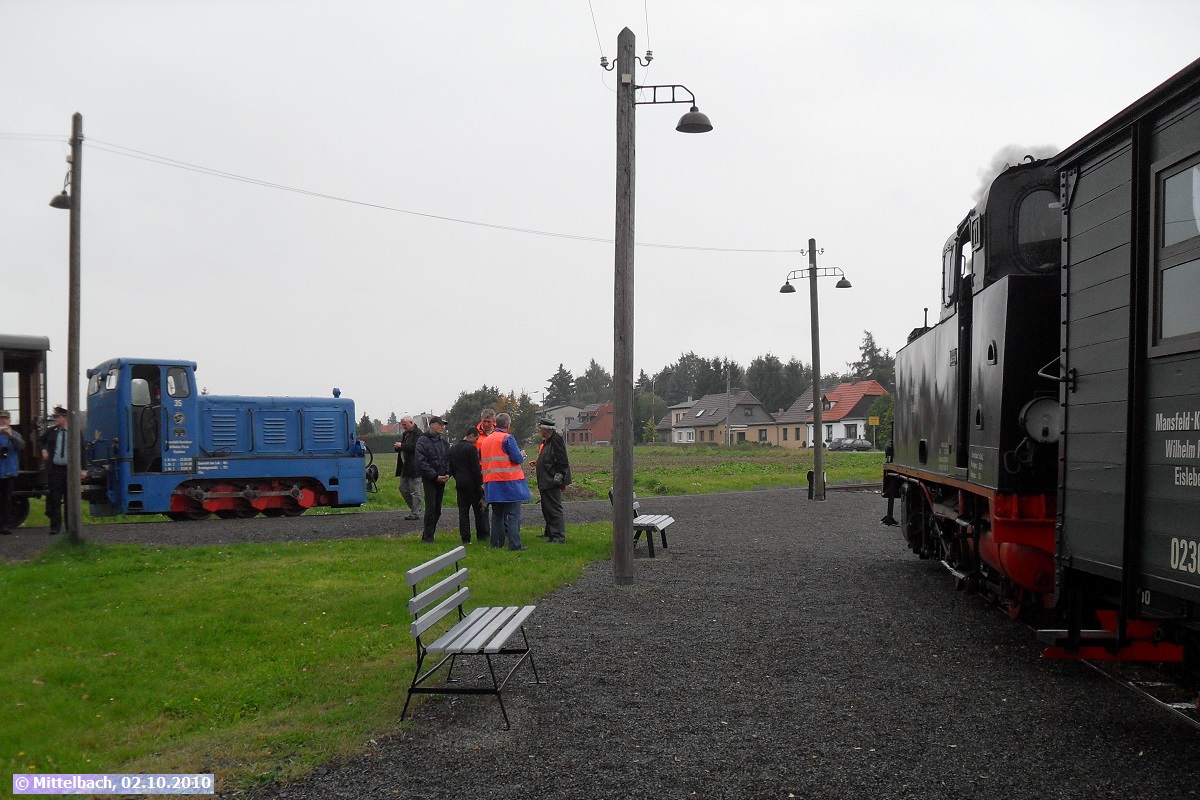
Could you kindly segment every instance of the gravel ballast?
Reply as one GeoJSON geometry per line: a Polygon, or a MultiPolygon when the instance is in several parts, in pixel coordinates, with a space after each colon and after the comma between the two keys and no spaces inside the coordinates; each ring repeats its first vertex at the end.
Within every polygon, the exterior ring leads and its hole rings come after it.
{"type": "MultiPolygon", "coordinates": [[[[420,697],[402,731],[365,744],[362,756],[320,768],[302,781],[254,789],[252,798],[630,798],[715,797],[778,798],[1187,798],[1200,792],[1200,733],[1079,663],[1042,660],[1033,632],[974,597],[958,593],[940,564],[920,561],[905,549],[897,532],[878,524],[886,506],[877,494],[830,492],[825,503],[809,502],[801,489],[642,499],[642,513],[672,513],[668,552],[651,561],[638,546],[634,586],[616,587],[610,562],[590,565],[579,580],[541,599],[527,627],[544,685],[529,685],[532,675],[523,667],[504,696],[513,725],[507,732],[494,697],[420,697]]],[[[98,541],[186,542],[193,535],[208,543],[354,536],[417,529],[395,513],[212,522],[195,524],[106,526],[98,541]]],[[[607,502],[567,505],[568,523],[611,518],[607,502]]],[[[0,541],[0,557],[21,558],[20,539],[46,540],[37,529],[0,541]]],[[[532,548],[555,546],[536,538],[541,519],[533,505],[526,510],[525,539],[532,548]]],[[[449,550],[458,537],[448,529],[438,534],[449,550]]]]}

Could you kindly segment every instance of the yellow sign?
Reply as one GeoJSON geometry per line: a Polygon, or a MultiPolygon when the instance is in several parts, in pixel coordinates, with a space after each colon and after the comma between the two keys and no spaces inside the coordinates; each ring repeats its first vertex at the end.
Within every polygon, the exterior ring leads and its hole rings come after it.
{"type": "Polygon", "coordinates": [[[868,424],[872,426],[879,426],[879,416],[870,416],[868,419],[868,424]]]}

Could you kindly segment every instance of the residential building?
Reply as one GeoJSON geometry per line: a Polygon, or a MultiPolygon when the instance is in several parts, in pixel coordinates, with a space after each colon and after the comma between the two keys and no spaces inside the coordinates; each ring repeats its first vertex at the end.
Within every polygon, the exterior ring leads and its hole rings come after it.
{"type": "Polygon", "coordinates": [[[546,408],[541,411],[540,416],[551,419],[556,423],[557,431],[565,437],[565,433],[570,423],[577,420],[578,416],[583,409],[573,405],[565,404],[546,408]]]}
{"type": "MultiPolygon", "coordinates": [[[[889,393],[874,379],[822,385],[822,425],[824,429],[823,441],[827,443],[833,439],[842,438],[867,438],[868,411],[878,398],[889,393]]],[[[810,447],[814,441],[812,388],[810,388],[788,409],[778,416],[776,441],[780,446],[792,448],[810,447]]]]}
{"type": "Polygon", "coordinates": [[[674,442],[674,437],[672,432],[674,424],[682,420],[688,410],[695,405],[695,401],[689,397],[686,401],[670,406],[667,412],[658,422],[655,427],[657,440],[661,442],[674,442]]]}
{"type": "Polygon", "coordinates": [[[586,445],[607,445],[611,443],[614,421],[614,407],[612,401],[600,404],[589,404],[577,414],[574,420],[567,426],[564,437],[567,444],[586,445]]]}
{"type": "Polygon", "coordinates": [[[729,441],[735,444],[748,441],[766,444],[776,444],[776,432],[775,419],[749,391],[735,390],[729,393],[706,395],[685,408],[673,407],[670,411],[670,441],[680,444],[697,443],[720,445],[729,441]]]}

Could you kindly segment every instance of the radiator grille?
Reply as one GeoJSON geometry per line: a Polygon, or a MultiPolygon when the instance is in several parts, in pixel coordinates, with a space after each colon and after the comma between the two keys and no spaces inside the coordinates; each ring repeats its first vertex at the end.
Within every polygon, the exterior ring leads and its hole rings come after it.
{"type": "Polygon", "coordinates": [[[263,420],[262,432],[264,444],[270,446],[277,446],[284,447],[289,444],[288,437],[288,424],[286,419],[280,418],[267,418],[263,420]]]}
{"type": "Polygon", "coordinates": [[[211,416],[211,443],[214,448],[235,448],[238,444],[238,414],[231,412],[214,412],[211,416]]]}

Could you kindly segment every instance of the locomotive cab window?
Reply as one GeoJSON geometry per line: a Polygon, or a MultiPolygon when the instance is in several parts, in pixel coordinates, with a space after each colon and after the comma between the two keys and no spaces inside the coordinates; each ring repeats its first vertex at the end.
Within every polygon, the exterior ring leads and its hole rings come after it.
{"type": "Polygon", "coordinates": [[[1057,195],[1046,189],[1037,189],[1024,196],[1020,201],[1017,213],[1016,242],[1018,257],[1027,270],[1037,273],[1046,273],[1059,269],[1061,256],[1061,217],[1057,195]]]}
{"type": "Polygon", "coordinates": [[[1200,154],[1194,154],[1183,159],[1173,158],[1155,164],[1155,224],[1154,281],[1151,347],[1152,354],[1159,355],[1200,349],[1200,154]]]}
{"type": "Polygon", "coordinates": [[[190,388],[187,373],[183,368],[177,367],[170,367],[167,371],[167,387],[168,395],[173,398],[183,398],[190,396],[190,388]]]}

